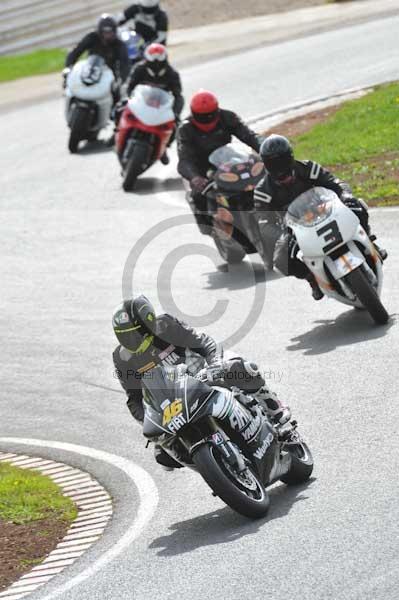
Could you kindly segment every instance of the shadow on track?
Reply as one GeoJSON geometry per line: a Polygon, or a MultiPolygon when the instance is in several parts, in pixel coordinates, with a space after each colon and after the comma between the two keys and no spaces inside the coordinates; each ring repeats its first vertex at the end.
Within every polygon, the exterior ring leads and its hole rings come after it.
{"type": "Polygon", "coordinates": [[[78,151],[77,156],[85,157],[93,155],[112,152],[113,148],[107,145],[104,140],[95,140],[97,141],[88,142],[84,145],[80,147],[78,151]]]}
{"type": "Polygon", "coordinates": [[[249,262],[248,259],[236,265],[229,265],[224,263],[218,267],[217,271],[213,271],[205,273],[208,277],[208,284],[205,289],[228,289],[233,290],[250,288],[256,283],[269,282],[273,281],[282,277],[282,276],[275,272],[266,272],[259,258],[259,262],[249,262]]]}
{"type": "Polygon", "coordinates": [[[327,353],[333,351],[338,347],[364,342],[377,339],[387,334],[389,330],[396,322],[396,315],[391,315],[390,319],[386,325],[375,325],[366,311],[360,311],[351,309],[339,315],[336,319],[328,319],[315,321],[316,325],[313,329],[291,339],[292,344],[285,347],[289,351],[304,351],[303,355],[315,355],[327,353]]]}
{"type": "Polygon", "coordinates": [[[153,177],[140,176],[137,180],[134,190],[128,193],[140,195],[148,195],[158,193],[166,192],[183,191],[183,186],[181,177],[173,177],[165,179],[160,179],[153,177]]]}
{"type": "Polygon", "coordinates": [[[198,548],[236,541],[245,536],[255,534],[264,525],[273,520],[282,518],[288,514],[295,503],[309,499],[302,493],[316,478],[311,478],[307,483],[293,487],[288,487],[282,484],[275,487],[270,490],[271,505],[268,514],[264,519],[252,520],[242,516],[227,507],[184,521],[170,525],[172,532],[168,535],[157,538],[151,543],[149,547],[157,550],[158,556],[173,556],[192,551],[198,548]]]}

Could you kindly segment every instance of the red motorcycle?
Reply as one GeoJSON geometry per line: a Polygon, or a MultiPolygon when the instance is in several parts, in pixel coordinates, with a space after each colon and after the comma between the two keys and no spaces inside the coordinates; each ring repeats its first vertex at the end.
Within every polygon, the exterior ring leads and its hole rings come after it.
{"type": "Polygon", "coordinates": [[[138,85],[134,90],[133,96],[129,99],[120,119],[116,135],[116,148],[119,160],[122,167],[123,187],[125,191],[132,190],[138,177],[163,156],[176,127],[175,115],[173,109],[174,99],[171,94],[159,88],[146,85],[138,85]]]}

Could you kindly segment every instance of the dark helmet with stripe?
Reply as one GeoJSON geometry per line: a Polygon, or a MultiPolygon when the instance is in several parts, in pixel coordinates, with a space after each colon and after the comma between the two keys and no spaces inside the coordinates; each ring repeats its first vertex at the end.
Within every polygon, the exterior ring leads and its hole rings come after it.
{"type": "Polygon", "coordinates": [[[155,335],[156,320],[156,316],[154,308],[151,302],[145,296],[141,295],[136,298],[122,302],[114,311],[112,321],[114,331],[119,343],[133,354],[140,354],[146,351],[152,343],[155,335]]]}
{"type": "Polygon", "coordinates": [[[292,183],[294,176],[294,169],[295,163],[293,149],[288,139],[280,135],[272,134],[264,140],[260,148],[260,154],[266,169],[274,181],[281,185],[286,185],[292,183]]]}

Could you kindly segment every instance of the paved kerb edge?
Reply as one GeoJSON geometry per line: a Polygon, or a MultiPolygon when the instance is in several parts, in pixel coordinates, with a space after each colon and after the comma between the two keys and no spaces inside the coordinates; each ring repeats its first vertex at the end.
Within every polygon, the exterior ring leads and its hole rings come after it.
{"type": "Polygon", "coordinates": [[[0,452],[0,462],[4,462],[23,469],[30,469],[47,476],[60,487],[63,495],[71,499],[77,507],[78,515],[71,525],[63,539],[49,555],[42,562],[20,578],[0,594],[0,600],[17,600],[25,597],[45,584],[80,558],[102,535],[113,513],[111,497],[105,489],[95,480],[89,474],[60,462],[24,455],[0,452]]]}

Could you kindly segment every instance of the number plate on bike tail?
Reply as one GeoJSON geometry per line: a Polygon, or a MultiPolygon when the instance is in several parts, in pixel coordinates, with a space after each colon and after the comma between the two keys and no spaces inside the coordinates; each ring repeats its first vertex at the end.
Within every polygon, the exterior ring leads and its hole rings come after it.
{"type": "Polygon", "coordinates": [[[356,256],[351,253],[347,253],[334,260],[334,265],[338,273],[339,277],[343,277],[360,266],[364,261],[360,258],[356,256]]]}

